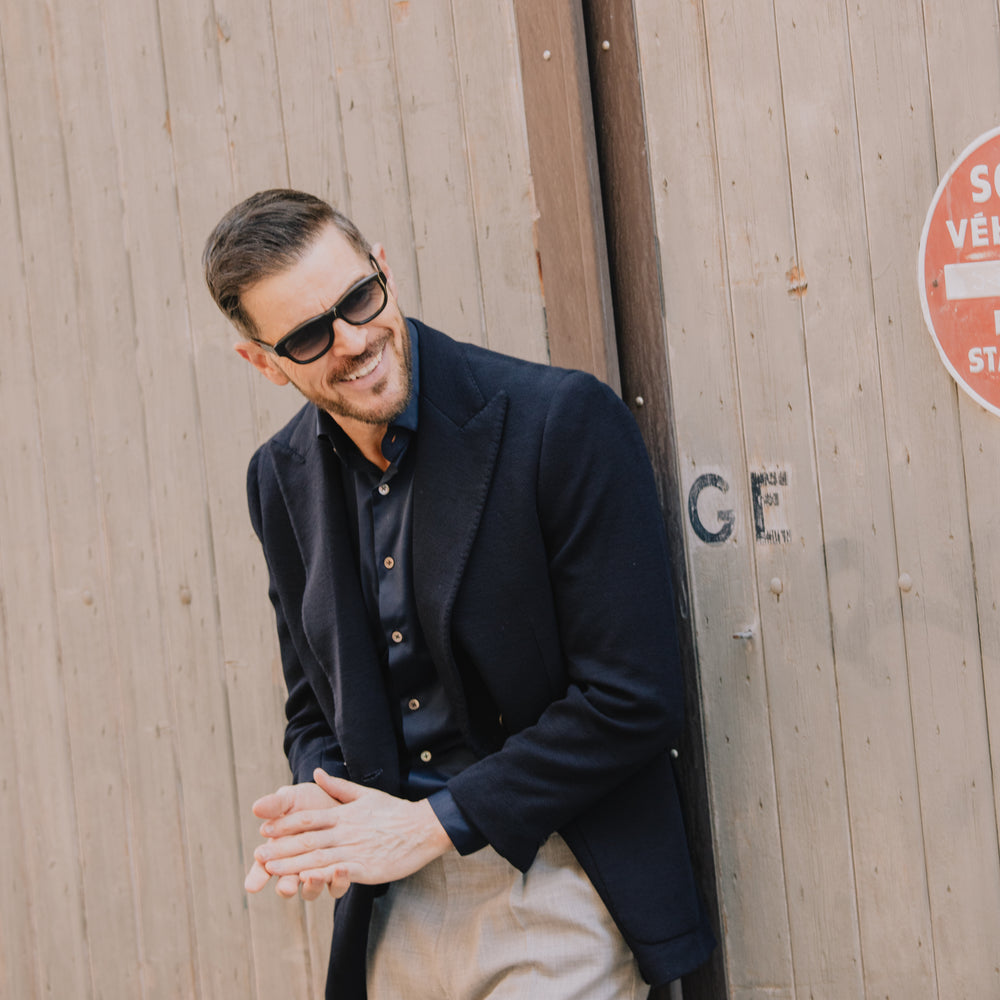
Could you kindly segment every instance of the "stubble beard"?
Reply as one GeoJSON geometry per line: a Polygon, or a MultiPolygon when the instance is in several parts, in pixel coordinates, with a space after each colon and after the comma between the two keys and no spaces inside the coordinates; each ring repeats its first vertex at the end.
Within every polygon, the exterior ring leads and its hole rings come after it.
{"type": "MultiPolygon", "coordinates": [[[[403,377],[403,392],[395,399],[378,400],[380,396],[389,390],[393,372],[387,373],[382,380],[370,389],[370,396],[365,405],[357,405],[342,396],[338,390],[340,379],[331,379],[326,392],[321,393],[308,390],[301,386],[295,385],[305,398],[334,417],[343,417],[368,425],[387,425],[399,417],[408,406],[413,392],[412,347],[408,331],[404,331],[401,338],[400,363],[399,367],[403,377]]],[[[383,350],[397,353],[395,335],[390,334],[383,343],[383,350]]],[[[361,368],[377,351],[365,354],[353,367],[361,368]]]]}

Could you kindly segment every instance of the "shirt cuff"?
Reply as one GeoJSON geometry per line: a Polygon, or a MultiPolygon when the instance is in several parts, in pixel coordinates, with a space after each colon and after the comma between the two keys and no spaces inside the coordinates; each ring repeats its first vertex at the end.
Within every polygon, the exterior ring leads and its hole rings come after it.
{"type": "Polygon", "coordinates": [[[488,841],[466,818],[457,805],[450,791],[445,787],[429,795],[427,799],[442,826],[460,855],[467,855],[479,850],[487,845],[488,841]]]}

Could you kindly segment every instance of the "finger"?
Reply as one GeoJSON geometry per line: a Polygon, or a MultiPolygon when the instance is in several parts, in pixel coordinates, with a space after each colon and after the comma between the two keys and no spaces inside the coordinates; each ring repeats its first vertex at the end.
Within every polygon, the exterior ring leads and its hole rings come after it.
{"type": "Polygon", "coordinates": [[[287,875],[279,878],[276,885],[276,892],[280,895],[286,898],[294,897],[298,891],[299,879],[297,875],[287,875]]]}
{"type": "Polygon", "coordinates": [[[294,805],[295,792],[293,786],[283,786],[276,791],[262,797],[253,803],[252,810],[255,816],[262,819],[270,819],[279,817],[290,811],[294,805]]]}
{"type": "Polygon", "coordinates": [[[321,768],[316,768],[313,775],[315,783],[326,792],[341,803],[351,802],[357,799],[367,790],[365,787],[343,779],[334,777],[328,774],[321,768]]]}
{"type": "Polygon", "coordinates": [[[295,875],[297,878],[302,871],[310,871],[327,867],[336,862],[336,858],[330,850],[318,850],[286,857],[276,858],[265,862],[264,867],[271,875],[282,876],[295,875]]]}
{"type": "Polygon", "coordinates": [[[352,883],[348,867],[343,864],[339,864],[320,869],[303,872],[299,878],[320,885],[325,884],[333,897],[338,899],[343,896],[350,887],[352,883]]]}
{"type": "Polygon", "coordinates": [[[267,883],[270,879],[270,875],[259,861],[255,860],[245,879],[245,890],[251,893],[255,893],[261,890],[267,883]]]}
{"type": "Polygon", "coordinates": [[[320,830],[328,828],[334,825],[334,817],[331,809],[321,809],[319,810],[303,810],[295,811],[279,817],[267,820],[261,825],[260,830],[261,835],[268,838],[281,838],[288,837],[314,830],[320,830]]]}
{"type": "Polygon", "coordinates": [[[301,895],[303,900],[310,901],[315,900],[323,891],[325,884],[322,880],[312,878],[301,881],[301,895]]]}
{"type": "Polygon", "coordinates": [[[274,860],[281,858],[289,858],[332,847],[336,844],[335,827],[328,826],[314,831],[277,836],[271,836],[254,850],[255,859],[265,865],[274,860]]]}

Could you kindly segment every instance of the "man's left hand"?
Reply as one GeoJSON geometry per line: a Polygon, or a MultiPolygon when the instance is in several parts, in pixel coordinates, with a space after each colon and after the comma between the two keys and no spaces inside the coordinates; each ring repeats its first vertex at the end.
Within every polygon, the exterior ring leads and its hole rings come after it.
{"type": "Polygon", "coordinates": [[[326,884],[333,896],[342,896],[351,883],[377,884],[397,880],[415,872],[453,847],[450,840],[427,801],[412,802],[329,775],[319,768],[314,773],[315,783],[335,801],[329,808],[295,810],[264,822],[260,831],[269,841],[255,850],[255,863],[287,885],[294,877],[301,881],[304,898],[314,898],[326,884]]]}

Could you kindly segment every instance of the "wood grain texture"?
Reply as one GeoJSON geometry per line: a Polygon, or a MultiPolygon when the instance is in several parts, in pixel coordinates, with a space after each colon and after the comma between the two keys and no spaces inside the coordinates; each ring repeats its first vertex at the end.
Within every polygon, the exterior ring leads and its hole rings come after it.
{"type": "MultiPolygon", "coordinates": [[[[787,274],[797,261],[779,62],[772,4],[704,3],[712,97],[741,415],[754,510],[754,561],[779,823],[792,981],[763,978],[756,964],[732,975],[733,996],[752,995],[764,987],[795,997],[799,988],[827,996],[834,969],[850,963],[851,933],[850,853],[833,653],[827,626],[828,602],[820,506],[811,429],[804,332],[798,298],[789,295],[787,274]],[[794,835],[796,830],[810,830],[808,839],[794,835]]],[[[773,960],[785,956],[773,948],[773,960]]]]}
{"type": "Polygon", "coordinates": [[[538,213],[537,246],[544,291],[551,360],[556,364],[588,370],[619,390],[618,369],[593,125],[582,12],[575,0],[560,0],[542,5],[525,0],[514,0],[525,98],[525,115],[538,213]]]}
{"type": "MultiPolygon", "coordinates": [[[[701,515],[712,532],[722,527],[714,511],[732,511],[732,533],[718,545],[687,538],[688,597],[700,679],[709,801],[715,820],[714,854],[726,996],[759,986],[785,997],[791,989],[792,971],[774,763],[754,561],[752,518],[748,517],[749,484],[739,406],[740,395],[724,242],[723,212],[704,17],[694,4],[670,12],[654,2],[635,4],[643,94],[657,96],[656,107],[670,109],[669,116],[657,114],[646,97],[646,127],[662,281],[672,405],[679,460],[681,494],[673,500],[684,509],[698,478],[710,474],[726,487],[709,491],[701,515]],[[734,639],[751,629],[753,638],[734,639]]],[[[694,997],[716,996],[716,984],[697,977],[686,987],[694,997]]]]}
{"type": "MultiPolygon", "coordinates": [[[[595,114],[597,148],[601,166],[602,190],[623,397],[635,416],[652,461],[665,516],[674,574],[683,656],[687,669],[687,735],[677,748],[679,763],[676,769],[687,808],[685,819],[692,843],[702,894],[720,938],[722,922],[717,903],[719,895],[712,844],[712,805],[708,793],[705,740],[698,673],[695,667],[697,651],[687,586],[685,543],[687,512],[679,501],[681,475],[674,436],[676,416],[670,382],[660,264],[646,133],[636,25],[632,10],[610,0],[591,0],[583,5],[595,114]]],[[[690,998],[720,996],[726,992],[723,948],[719,948],[711,961],[683,984],[690,998]]]]}
{"type": "MultiPolygon", "coordinates": [[[[928,875],[933,921],[935,965],[942,995],[987,995],[1000,991],[1000,968],[995,960],[995,942],[1000,934],[1000,877],[995,839],[997,830],[996,767],[998,744],[995,723],[998,708],[995,665],[1000,662],[1000,636],[996,604],[997,560],[1000,555],[1000,518],[986,491],[995,496],[1000,483],[1000,438],[996,418],[958,391],[958,426],[961,440],[947,439],[938,444],[954,452],[954,479],[943,486],[959,526],[939,524],[930,575],[921,574],[919,602],[925,610],[915,635],[921,656],[911,656],[917,748],[928,855],[928,875]],[[960,512],[964,502],[969,519],[966,533],[960,512]]],[[[1000,93],[1000,31],[995,4],[968,4],[959,19],[938,3],[921,7],[933,132],[935,179],[940,178],[968,142],[995,125],[997,97],[1000,93]]],[[[935,515],[940,516],[941,461],[927,471],[927,496],[934,496],[935,515]]],[[[925,340],[921,350],[936,361],[925,340]]],[[[934,524],[929,510],[921,518],[934,524]]],[[[999,211],[993,200],[989,214],[999,211]]]]}
{"type": "MultiPolygon", "coordinates": [[[[55,919],[80,921],[86,935],[69,937],[72,951],[44,936],[56,958],[57,980],[82,982],[81,995],[141,995],[141,942],[135,912],[135,886],[131,855],[129,788],[122,769],[121,751],[124,734],[112,624],[100,486],[97,476],[82,312],[90,307],[78,281],[73,223],[74,209],[66,134],[71,127],[68,116],[82,95],[60,89],[67,84],[56,77],[58,37],[43,8],[15,9],[9,4],[3,10],[6,74],[9,93],[22,97],[10,105],[29,327],[22,329],[45,373],[36,383],[39,444],[43,461],[45,529],[51,545],[51,628],[41,649],[51,655],[65,719],[62,734],[68,754],[48,765],[69,775],[69,788],[60,781],[56,792],[75,813],[70,827],[50,827],[41,836],[79,838],[59,846],[56,857],[68,849],[80,860],[80,910],[55,919]],[[52,294],[51,274],[67,275],[58,297],[52,294]],[[45,267],[29,266],[33,261],[45,261],[45,267]]],[[[16,652],[18,673],[34,661],[30,644],[16,652]]],[[[27,713],[25,727],[44,722],[27,713]]],[[[44,854],[38,874],[45,873],[44,854]]]]}
{"type": "MultiPolygon", "coordinates": [[[[227,15],[196,3],[192,10],[180,5],[160,9],[170,107],[220,109],[205,122],[196,115],[172,128],[176,176],[176,196],[185,262],[189,340],[195,373],[202,481],[195,487],[207,501],[211,536],[212,592],[204,594],[218,620],[214,670],[224,669],[226,715],[217,720],[232,745],[232,770],[224,764],[216,779],[232,783],[238,805],[237,820],[242,848],[238,869],[246,870],[260,835],[250,807],[259,794],[288,780],[277,737],[281,731],[283,695],[263,564],[245,517],[245,460],[268,427],[280,426],[281,410],[294,404],[275,393],[266,394],[230,351],[235,338],[203,289],[199,261],[202,245],[214,221],[239,198],[257,188],[287,184],[285,156],[259,141],[260,134],[280,134],[280,112],[275,89],[262,80],[255,82],[262,104],[247,108],[261,132],[240,120],[243,78],[239,58],[226,47],[234,43],[249,60],[258,45],[271,46],[269,11],[257,7],[232,25],[227,15]],[[239,158],[239,173],[258,179],[248,182],[234,172],[233,157],[239,158]],[[201,26],[205,32],[198,45],[190,27],[201,26]]],[[[270,893],[248,900],[250,965],[245,967],[252,996],[264,997],[287,991],[306,996],[310,986],[306,923],[299,905],[284,906],[270,893]]],[[[229,878],[238,878],[236,858],[232,858],[229,878]]]]}
{"type": "MultiPolygon", "coordinates": [[[[721,821],[739,802],[718,797],[715,719],[727,694],[710,690],[707,636],[697,637],[730,996],[794,989],[796,995],[991,995],[998,972],[987,939],[996,933],[996,815],[987,721],[996,611],[978,578],[980,564],[991,581],[997,519],[967,491],[970,466],[981,498],[993,494],[996,479],[985,412],[957,397],[921,326],[911,262],[932,185],[931,139],[953,156],[975,132],[956,139],[951,120],[989,119],[996,94],[996,11],[984,4],[965,19],[949,18],[943,8],[819,5],[764,4],[758,9],[705,2],[705,40],[697,23],[660,22],[641,3],[636,6],[665,297],[675,429],[682,457],[690,448],[692,468],[730,481],[733,459],[719,461],[719,430],[742,427],[750,468],[779,468],[778,454],[795,458],[777,498],[796,549],[758,543],[754,560],[776,788],[793,978],[788,984],[761,967],[784,956],[783,943],[758,939],[756,920],[744,927],[728,919],[734,896],[723,875],[731,864],[770,897],[778,887],[760,881],[761,861],[732,842],[721,821]],[[701,309],[705,330],[721,310],[690,276],[691,246],[713,197],[702,182],[716,163],[724,209],[713,230],[723,258],[716,279],[730,297],[739,390],[735,394],[721,361],[732,349],[709,342],[704,353],[688,350],[671,311],[701,309]],[[724,404],[695,427],[686,421],[704,397],[724,404]],[[716,150],[699,144],[708,117],[714,122],[716,150]],[[673,206],[668,165],[686,184],[673,206]],[[681,82],[669,87],[663,65],[680,65],[681,82]],[[712,98],[688,113],[699,82],[712,98]],[[683,135],[682,152],[656,137],[683,135]],[[977,113],[961,95],[982,95],[977,113]],[[918,582],[901,593],[902,571],[918,582]]],[[[692,602],[725,607],[719,571],[708,572],[704,542],[691,532],[688,553],[692,602]]],[[[715,495],[716,507],[742,505],[744,514],[765,515],[744,498],[715,495]]],[[[772,845],[758,836],[752,846],[763,853],[772,845]]]]}
{"type": "Polygon", "coordinates": [[[14,155],[14,143],[27,125],[22,109],[12,109],[6,96],[12,80],[26,79],[24,64],[16,55],[25,26],[19,19],[3,17],[1,38],[5,98],[0,116],[0,220],[8,236],[0,247],[0,266],[8,279],[0,284],[0,315],[7,334],[0,369],[0,461],[5,470],[17,470],[0,478],[0,619],[3,680],[0,725],[4,733],[0,764],[3,815],[0,905],[0,991],[11,996],[69,995],[91,997],[91,983],[86,964],[86,933],[81,866],[79,854],[66,712],[55,607],[55,589],[34,363],[14,155]],[[47,893],[58,897],[62,905],[49,912],[47,893]]]}
{"type": "Polygon", "coordinates": [[[480,274],[485,343],[487,347],[537,362],[548,362],[545,319],[533,237],[537,214],[533,194],[514,12],[508,0],[490,0],[473,5],[452,0],[458,79],[480,274]]]}
{"type": "Polygon", "coordinates": [[[169,114],[159,46],[160,28],[155,4],[136,4],[105,28],[114,125],[120,156],[125,241],[135,329],[144,331],[136,350],[135,366],[148,459],[150,525],[154,532],[156,582],[139,593],[156,595],[160,621],[164,682],[160,712],[167,718],[152,730],[156,739],[172,741],[173,777],[182,793],[178,798],[184,869],[174,885],[190,884],[186,894],[191,924],[190,963],[200,995],[222,997],[234,992],[250,993],[249,926],[244,915],[238,877],[240,866],[231,846],[239,836],[238,801],[233,780],[233,750],[227,728],[217,723],[228,713],[224,672],[217,666],[219,638],[216,616],[211,613],[211,539],[200,450],[196,382],[190,359],[178,346],[179,332],[187,329],[186,291],[176,208],[169,114]],[[204,782],[204,761],[216,761],[222,781],[204,782]],[[215,830],[205,829],[204,816],[216,815],[215,830]],[[179,538],[175,526],[181,522],[187,529],[179,538]],[[169,421],[158,418],[162,413],[175,414],[169,421]]]}
{"type": "Polygon", "coordinates": [[[400,98],[402,133],[414,244],[420,284],[422,317],[434,327],[454,331],[465,340],[485,344],[480,273],[458,77],[451,0],[424,0],[418,13],[409,3],[391,3],[391,27],[396,81],[400,98]],[[439,54],[431,63],[425,57],[429,50],[439,54]]]}
{"type": "MultiPolygon", "coordinates": [[[[996,856],[992,844],[983,852],[983,821],[995,828],[995,817],[982,814],[993,803],[975,794],[986,778],[988,746],[982,698],[982,670],[969,537],[969,506],[965,488],[957,389],[932,350],[913,291],[911,271],[925,208],[936,186],[931,104],[928,98],[928,38],[921,4],[904,4],[892,9],[851,12],[851,40],[858,87],[868,98],[859,108],[860,151],[869,216],[875,318],[881,363],[900,569],[916,582],[902,598],[923,834],[934,975],[941,996],[995,992],[995,965],[982,933],[995,938],[996,856]],[[907,211],[907,192],[920,192],[920,212],[907,211]],[[960,925],[964,945],[956,951],[953,932],[960,925]]],[[[910,943],[910,953],[927,955],[928,937],[910,943]]]]}
{"type": "MultiPolygon", "coordinates": [[[[496,281],[472,268],[465,280],[499,332],[516,321],[522,354],[546,359],[545,324],[531,242],[533,218],[522,106],[507,107],[498,117],[521,147],[501,157],[474,126],[480,164],[473,170],[457,67],[467,60],[471,95],[486,86],[477,65],[516,67],[512,6],[498,3],[491,16],[508,28],[503,49],[486,57],[489,40],[453,34],[450,8],[411,16],[407,67],[396,60],[390,3],[375,12],[346,3],[218,5],[191,0],[170,4],[55,0],[47,5],[1,7],[0,219],[6,224],[0,302],[8,332],[0,372],[5,477],[0,490],[0,650],[4,662],[0,783],[4,845],[26,844],[0,866],[0,992],[20,997],[209,998],[323,995],[332,910],[329,898],[307,908],[267,893],[247,901],[241,880],[259,835],[249,807],[255,798],[289,779],[280,748],[284,695],[263,561],[245,514],[244,471],[252,449],[301,403],[261,380],[231,352],[235,338],[204,291],[199,260],[204,239],[221,212],[253,189],[291,183],[316,191],[377,225],[419,315],[421,291],[411,218],[440,214],[426,252],[426,278],[442,300],[449,280],[445,231],[464,226],[463,265],[479,260],[481,241],[512,257],[496,281]],[[466,182],[441,189],[439,176],[416,177],[423,201],[413,202],[407,172],[438,171],[444,160],[407,156],[397,78],[426,87],[434,119],[447,123],[447,168],[466,182]],[[424,82],[414,56],[417,41],[434,55],[438,76],[424,82]],[[487,198],[491,158],[507,172],[487,198]]],[[[462,336],[483,340],[487,326],[481,306],[462,336]]],[[[436,154],[418,113],[411,141],[436,154]]]]}
{"type": "Polygon", "coordinates": [[[265,186],[296,184],[332,199],[387,248],[406,309],[464,338],[529,358],[581,365],[616,384],[619,326],[623,390],[650,444],[680,566],[679,605],[687,627],[696,725],[677,763],[702,805],[695,846],[717,886],[718,956],[683,992],[697,998],[990,997],[999,994],[998,734],[1000,424],[955,388],[923,326],[913,272],[920,227],[938,178],[968,141],[994,125],[1000,84],[1000,25],[992,0],[883,3],[700,0],[692,5],[430,1],[283,0],[0,3],[0,309],[5,331],[0,366],[0,838],[0,993],[17,999],[322,996],[332,907],[243,895],[241,878],[259,836],[250,803],[288,778],[280,747],[284,694],[263,560],[244,513],[247,457],[300,403],[259,378],[231,352],[234,337],[204,291],[199,256],[209,228],[236,199],[265,186]]]}

